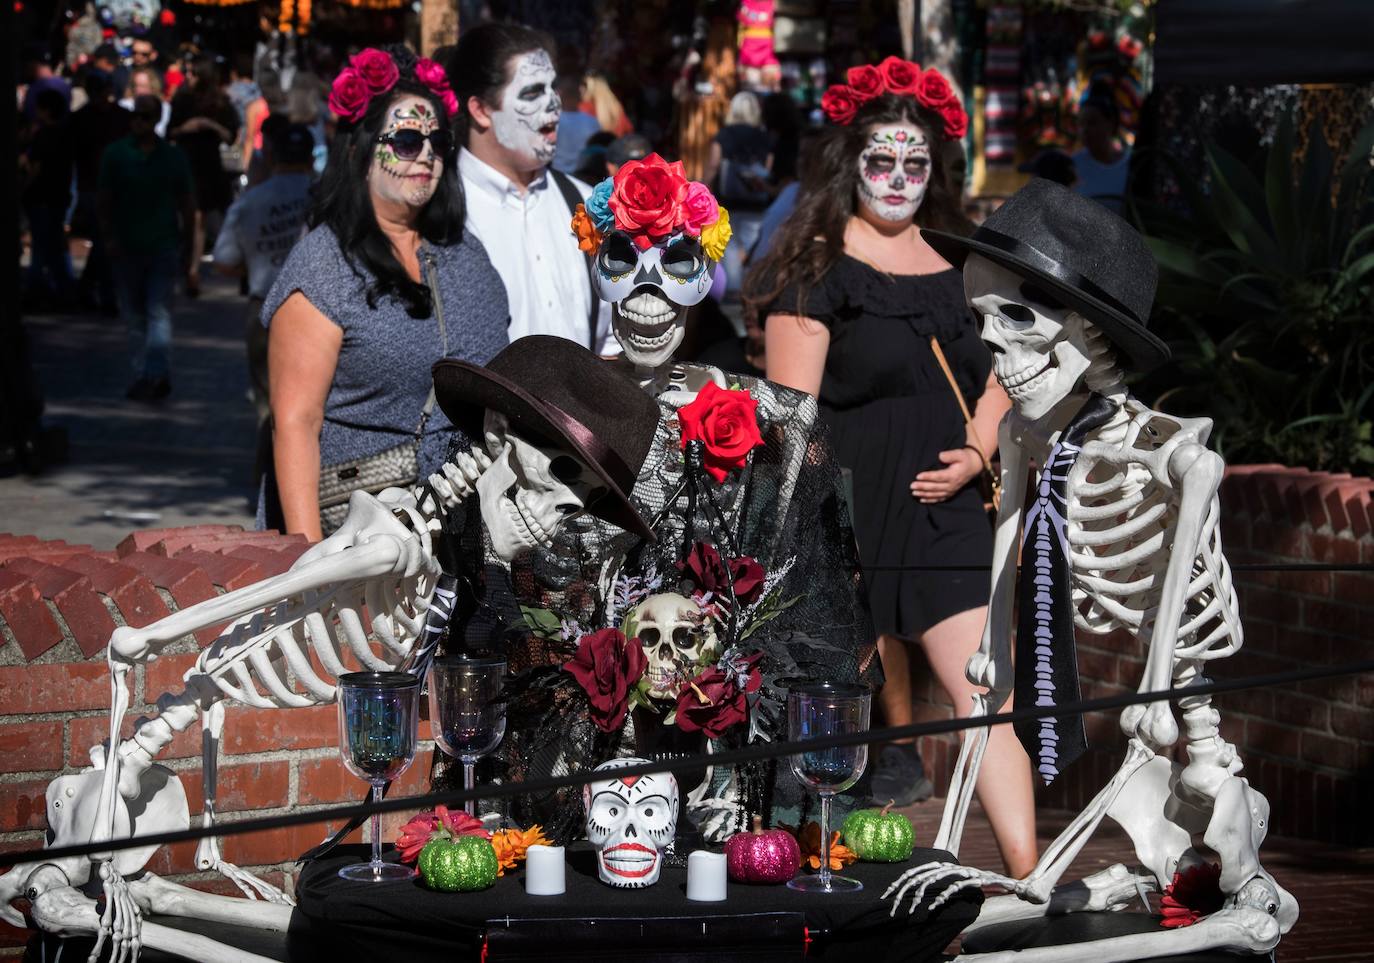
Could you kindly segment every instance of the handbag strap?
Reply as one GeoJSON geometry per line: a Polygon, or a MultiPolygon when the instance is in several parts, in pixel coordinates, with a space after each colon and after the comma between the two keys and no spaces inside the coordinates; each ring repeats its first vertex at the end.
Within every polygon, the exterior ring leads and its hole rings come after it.
{"type": "MultiPolygon", "coordinates": [[[[590,297],[590,309],[588,321],[589,337],[588,347],[595,352],[598,351],[597,339],[599,315],[601,302],[600,297],[592,286],[592,276],[591,272],[594,268],[594,260],[592,254],[585,254],[590,297]]],[[[550,166],[548,173],[559,191],[568,210],[569,217],[573,217],[576,207],[584,202],[579,190],[570,177],[550,166]]]]}
{"type": "MultiPolygon", "coordinates": [[[[424,251],[421,256],[422,263],[429,269],[421,269],[430,291],[434,312],[438,323],[442,348],[442,357],[447,357],[448,345],[442,299],[434,277],[435,261],[432,252],[424,251]]],[[[431,385],[421,417],[414,434],[416,443],[421,444],[425,427],[433,409],[436,399],[435,388],[431,379],[431,385]]]]}
{"type": "Polygon", "coordinates": [[[999,480],[993,471],[989,457],[982,449],[981,440],[973,423],[972,416],[964,396],[957,383],[937,338],[932,335],[929,339],[932,352],[948,383],[962,413],[967,429],[979,443],[973,446],[979,455],[984,470],[992,479],[995,493],[1000,486],[999,480]]]}

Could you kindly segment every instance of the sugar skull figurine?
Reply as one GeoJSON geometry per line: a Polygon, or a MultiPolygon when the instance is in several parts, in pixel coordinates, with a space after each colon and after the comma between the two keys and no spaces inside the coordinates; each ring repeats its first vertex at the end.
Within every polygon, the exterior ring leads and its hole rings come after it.
{"type": "Polygon", "coordinates": [[[609,885],[622,888],[644,888],[658,881],[664,850],[674,838],[679,801],[677,781],[671,773],[618,777],[613,775],[615,770],[648,763],[645,759],[628,757],[610,760],[596,767],[594,773],[607,773],[607,778],[584,786],[584,803],[587,814],[586,834],[597,852],[598,872],[601,880],[609,885]]]}

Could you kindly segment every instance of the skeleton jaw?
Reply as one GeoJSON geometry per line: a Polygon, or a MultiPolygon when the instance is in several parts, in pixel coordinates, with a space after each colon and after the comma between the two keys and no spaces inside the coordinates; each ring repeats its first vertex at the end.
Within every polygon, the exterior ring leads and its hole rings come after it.
{"type": "Polygon", "coordinates": [[[511,533],[521,549],[548,548],[552,546],[557,527],[548,528],[540,524],[537,513],[527,506],[521,504],[521,496],[527,494],[521,490],[516,489],[503,498],[503,511],[511,526],[511,533]]]}
{"type": "Polygon", "coordinates": [[[615,306],[615,333],[627,359],[639,367],[656,368],[668,362],[680,344],[685,332],[685,310],[652,291],[633,295],[615,306]]]}

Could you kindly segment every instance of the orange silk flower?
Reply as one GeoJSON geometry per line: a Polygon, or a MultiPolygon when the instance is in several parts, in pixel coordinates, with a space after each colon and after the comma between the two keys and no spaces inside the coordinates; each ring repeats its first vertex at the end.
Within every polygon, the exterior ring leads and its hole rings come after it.
{"type": "Polygon", "coordinates": [[[496,831],[492,836],[491,841],[498,860],[498,876],[503,876],[506,869],[512,869],[526,857],[528,847],[532,845],[551,845],[551,841],[543,835],[541,825],[535,825],[526,830],[513,829],[496,831]]]}
{"type": "MultiPolygon", "coordinates": [[[[792,833],[797,839],[801,852],[803,865],[815,870],[819,870],[821,863],[821,837],[819,824],[813,821],[806,823],[799,832],[795,827],[779,824],[784,829],[792,833]]],[[[857,861],[859,857],[853,851],[838,842],[841,834],[837,831],[832,833],[829,855],[830,870],[838,870],[857,861]]]]}
{"type": "Polygon", "coordinates": [[[579,250],[586,254],[592,255],[596,253],[602,241],[602,237],[594,225],[583,204],[578,204],[575,209],[571,227],[578,239],[579,250]]]}

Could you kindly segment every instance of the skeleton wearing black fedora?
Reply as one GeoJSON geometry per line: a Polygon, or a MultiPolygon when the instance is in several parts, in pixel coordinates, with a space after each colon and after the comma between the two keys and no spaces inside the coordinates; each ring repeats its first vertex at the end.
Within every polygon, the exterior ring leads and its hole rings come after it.
{"type": "MultiPolygon", "coordinates": [[[[438,557],[451,540],[442,522],[476,492],[481,510],[470,515],[487,532],[491,559],[503,569],[583,514],[647,540],[650,531],[629,497],[658,426],[659,408],[634,384],[573,341],[532,336],[507,347],[486,369],[445,360],[435,370],[436,397],[455,423],[481,442],[481,461],[471,454],[421,490],[353,491],[342,527],[310,549],[286,572],[192,605],[143,627],[120,626],[109,639],[113,731],[117,734],[130,700],[129,673],[189,634],[214,627],[217,637],[205,646],[178,691],[148,694],[159,705],[157,717],[139,720],[132,737],[92,749],[93,768],[55,778],[46,795],[50,846],[186,829],[191,819],[181,776],[156,762],[178,732],[203,725],[204,824],[213,823],[216,759],[229,699],[262,709],[319,706],[335,702],[337,679],[350,661],[374,671],[402,670],[422,675],[455,603],[454,582],[438,557]]],[[[291,916],[291,896],[223,859],[217,837],[206,837],[196,849],[197,866],[228,877],[250,900],[189,890],[146,871],[158,846],[19,866],[0,877],[0,916],[20,926],[25,920],[9,903],[24,893],[33,901],[32,919],[47,932],[97,936],[96,958],[108,939],[117,958],[135,958],[141,945],[200,960],[247,959],[246,955],[205,938],[141,922],[141,915],[156,911],[283,932],[291,916]],[[102,890],[100,904],[87,893],[102,890]]]]}
{"type": "MultiPolygon", "coordinates": [[[[965,294],[994,358],[995,375],[1014,405],[998,433],[1004,496],[996,524],[989,618],[967,677],[987,692],[975,697],[974,715],[998,712],[1014,691],[1016,707],[1060,705],[1079,699],[1073,633],[1129,632],[1149,651],[1141,690],[1185,689],[1202,681],[1207,662],[1234,654],[1243,642],[1238,606],[1218,529],[1218,490],[1224,463],[1206,447],[1212,421],[1154,412],[1126,390],[1125,373],[1157,366],[1169,350],[1148,328],[1157,268],[1144,240],[1120,217],[1050,181],[1037,178],[1006,202],[969,238],[923,231],[931,245],[964,273],[965,294]],[[1040,469],[1032,496],[1025,495],[1032,462],[1040,469]]],[[[1180,699],[1182,731],[1168,702],[1130,707],[1119,720],[1129,745],[1121,767],[1022,880],[952,863],[924,865],[904,874],[885,895],[933,908],[964,887],[1001,886],[1013,895],[989,899],[962,948],[970,960],[1134,961],[1221,947],[1267,954],[1297,919],[1297,903],[1258,862],[1270,810],[1264,796],[1247,781],[1236,749],[1222,738],[1209,697],[1180,699]],[[1219,908],[1190,926],[1060,946],[1052,936],[1026,944],[998,924],[1043,915],[1048,926],[1066,911],[1122,909],[1146,890],[1165,892],[1166,907],[1180,878],[1203,879],[1217,879],[1219,908]],[[1062,875],[1105,815],[1117,820],[1133,841],[1135,862],[1060,887],[1062,875]],[[1197,839],[1219,856],[1219,873],[1194,846],[1197,839]],[[1187,765],[1167,755],[1182,738],[1187,765]]],[[[1016,730],[1043,782],[1052,783],[1087,749],[1081,717],[1069,715],[1019,723],[1016,730]]],[[[957,854],[988,731],[984,728],[965,735],[935,847],[957,854]]]]}

